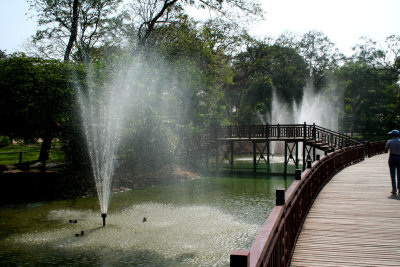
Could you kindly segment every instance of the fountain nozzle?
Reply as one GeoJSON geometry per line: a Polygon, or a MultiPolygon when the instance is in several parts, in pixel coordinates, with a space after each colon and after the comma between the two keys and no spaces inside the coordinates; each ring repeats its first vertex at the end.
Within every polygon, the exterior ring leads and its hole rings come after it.
{"type": "Polygon", "coordinates": [[[106,221],[107,213],[102,213],[101,216],[103,219],[103,227],[105,227],[106,221]]]}

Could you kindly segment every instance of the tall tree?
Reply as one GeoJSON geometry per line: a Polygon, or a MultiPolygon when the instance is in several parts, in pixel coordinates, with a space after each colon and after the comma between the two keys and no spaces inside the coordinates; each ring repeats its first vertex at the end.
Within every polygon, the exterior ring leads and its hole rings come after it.
{"type": "MultiPolygon", "coordinates": [[[[32,40],[35,48],[38,55],[50,58],[62,58],[66,61],[70,60],[71,55],[75,55],[76,59],[83,61],[89,57],[91,49],[108,42],[119,31],[113,31],[115,25],[119,23],[122,19],[116,13],[118,7],[122,0],[28,0],[31,8],[36,11],[38,18],[38,29],[32,40]]],[[[117,38],[113,38],[114,42],[117,38]]]]}
{"type": "Polygon", "coordinates": [[[78,0],[74,0],[72,8],[72,21],[70,29],[70,34],[66,49],[65,50],[64,57],[64,61],[68,61],[70,58],[70,57],[74,43],[76,42],[78,30],[79,15],[79,11],[78,6],[79,2],[78,0]]]}
{"type": "MultiPolygon", "coordinates": [[[[117,10],[119,3],[123,0],[28,0],[32,9],[36,10],[39,18],[38,23],[39,28],[33,38],[33,42],[38,51],[40,56],[45,56],[51,58],[63,58],[65,62],[70,60],[72,54],[78,61],[86,61],[90,59],[91,50],[97,46],[106,42],[108,37],[114,32],[110,30],[119,19],[113,14],[117,10]]],[[[50,132],[44,136],[39,158],[44,162],[48,156],[48,151],[50,150],[52,139],[50,132]]]]}
{"type": "Polygon", "coordinates": [[[362,61],[350,62],[338,68],[335,72],[335,76],[339,87],[343,90],[344,100],[344,107],[342,120],[341,122],[342,130],[351,134],[356,133],[368,138],[373,138],[387,132],[392,128],[398,127],[400,122],[398,115],[400,111],[399,106],[399,87],[396,83],[397,79],[387,70],[378,70],[362,61]]]}
{"type": "Polygon", "coordinates": [[[185,16],[185,8],[190,6],[199,9],[207,9],[213,13],[218,13],[220,17],[228,20],[232,23],[244,18],[257,17],[262,17],[262,10],[257,0],[197,0],[193,1],[185,0],[132,0],[130,6],[131,12],[128,11],[129,21],[126,30],[128,36],[130,36],[132,42],[140,49],[147,45],[149,39],[153,32],[157,31],[158,28],[179,21],[182,16],[185,16]]]}
{"type": "Polygon", "coordinates": [[[326,70],[332,69],[336,66],[341,57],[338,51],[334,44],[330,41],[328,37],[321,32],[314,31],[310,31],[303,35],[301,39],[298,44],[298,50],[305,59],[308,65],[309,71],[309,76],[313,82],[316,89],[320,89],[322,85],[323,78],[326,70]]]}
{"type": "Polygon", "coordinates": [[[287,103],[299,102],[302,96],[307,74],[307,67],[303,58],[299,55],[295,49],[273,45],[268,45],[260,43],[248,48],[245,52],[241,53],[236,57],[234,62],[235,76],[235,86],[229,91],[228,95],[231,99],[233,106],[231,109],[236,111],[239,115],[239,121],[243,123],[251,121],[251,113],[258,113],[265,114],[271,111],[272,92],[275,90],[278,97],[287,103]]]}
{"type": "Polygon", "coordinates": [[[367,63],[376,69],[385,70],[392,72],[395,77],[400,76],[400,36],[392,35],[387,37],[384,44],[380,44],[374,40],[364,37],[360,38],[362,42],[358,44],[353,47],[354,54],[352,58],[354,60],[359,60],[363,61],[367,63]]]}
{"type": "Polygon", "coordinates": [[[2,133],[13,138],[22,138],[26,140],[32,140],[38,138],[57,137],[60,129],[59,127],[65,118],[64,113],[69,104],[71,92],[67,85],[68,83],[68,70],[62,62],[55,60],[45,60],[38,58],[31,58],[24,55],[14,54],[0,61],[0,120],[2,133]]]}
{"type": "Polygon", "coordinates": [[[3,59],[7,58],[7,56],[6,51],[0,50],[0,60],[3,59]]]}

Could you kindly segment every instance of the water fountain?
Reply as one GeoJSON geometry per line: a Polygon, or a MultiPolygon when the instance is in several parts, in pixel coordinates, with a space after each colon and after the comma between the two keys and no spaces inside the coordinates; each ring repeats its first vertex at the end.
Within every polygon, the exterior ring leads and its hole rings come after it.
{"type": "MultiPolygon", "coordinates": [[[[165,86],[170,88],[170,84],[156,78],[160,69],[150,69],[138,62],[126,65],[111,67],[113,73],[107,80],[93,69],[89,70],[85,83],[77,85],[84,129],[97,189],[103,225],[108,227],[98,227],[97,199],[87,198],[36,204],[17,212],[13,210],[0,210],[0,223],[3,227],[0,231],[0,262],[4,259],[10,264],[25,261],[33,265],[45,262],[74,265],[143,266],[229,266],[229,254],[233,249],[249,247],[268,213],[275,206],[275,188],[288,186],[291,182],[280,177],[259,178],[209,177],[172,185],[159,185],[134,190],[113,196],[112,217],[108,214],[111,192],[111,186],[119,145],[123,140],[126,119],[125,115],[133,111],[132,102],[136,99],[146,99],[145,95],[157,95],[168,96],[160,86],[165,86]],[[72,223],[68,223],[69,219],[74,219],[72,223]]],[[[168,111],[170,107],[164,106],[163,111],[168,111]]]]}
{"type": "Polygon", "coordinates": [[[103,81],[104,77],[99,80],[99,71],[93,68],[88,68],[86,80],[87,86],[77,85],[78,91],[78,96],[81,112],[82,121],[95,182],[101,210],[101,216],[103,220],[103,225],[105,227],[108,208],[110,200],[111,184],[115,168],[118,147],[121,139],[121,133],[126,112],[128,108],[131,91],[130,87],[120,76],[123,72],[114,77],[110,77],[111,81],[108,83],[103,81]]]}
{"type": "MultiPolygon", "coordinates": [[[[317,125],[331,130],[338,131],[338,117],[337,119],[334,103],[325,95],[323,93],[324,88],[319,92],[316,91],[313,86],[311,81],[309,81],[304,88],[302,100],[299,104],[293,101],[292,103],[287,103],[279,99],[276,92],[274,90],[272,97],[271,113],[267,114],[257,114],[262,124],[270,123],[271,124],[302,124],[305,122],[310,125],[314,123],[317,125]]],[[[277,152],[283,154],[283,147],[277,146],[277,142],[271,142],[270,150],[273,155],[277,152]]],[[[299,151],[303,150],[301,148],[302,144],[301,143],[299,151]]]]}
{"type": "Polygon", "coordinates": [[[299,105],[294,102],[290,104],[281,102],[274,91],[273,95],[272,108],[270,116],[270,123],[273,124],[279,123],[284,124],[302,124],[306,122],[310,124],[314,123],[319,126],[324,127],[336,131],[338,130],[338,122],[337,118],[334,114],[335,114],[333,103],[328,100],[321,92],[317,92],[313,87],[311,82],[309,82],[304,89],[302,100],[299,105]]]}

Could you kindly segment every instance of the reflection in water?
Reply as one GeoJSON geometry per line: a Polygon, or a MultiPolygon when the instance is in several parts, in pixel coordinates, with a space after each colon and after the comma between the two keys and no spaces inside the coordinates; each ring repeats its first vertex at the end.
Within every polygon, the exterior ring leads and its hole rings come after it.
{"type": "Polygon", "coordinates": [[[62,265],[121,266],[131,265],[136,266],[229,266],[229,253],[235,249],[249,248],[261,226],[267,217],[275,202],[275,187],[286,187],[292,181],[281,177],[258,178],[210,177],[174,184],[153,186],[113,195],[113,201],[110,207],[107,226],[103,228],[99,223],[98,205],[96,198],[90,198],[66,201],[58,201],[0,210],[0,222],[2,226],[0,233],[0,261],[6,264],[45,264],[49,262],[62,265]],[[78,223],[68,223],[72,219],[78,223]],[[82,236],[78,234],[82,231],[86,233],[82,236]]]}

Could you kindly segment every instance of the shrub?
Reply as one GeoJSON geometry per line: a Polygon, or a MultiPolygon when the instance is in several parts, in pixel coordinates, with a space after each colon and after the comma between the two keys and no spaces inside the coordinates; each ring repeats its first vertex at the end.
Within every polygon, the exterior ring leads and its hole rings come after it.
{"type": "Polygon", "coordinates": [[[9,137],[7,136],[0,136],[0,147],[2,147],[7,146],[11,144],[11,141],[9,137]]]}

